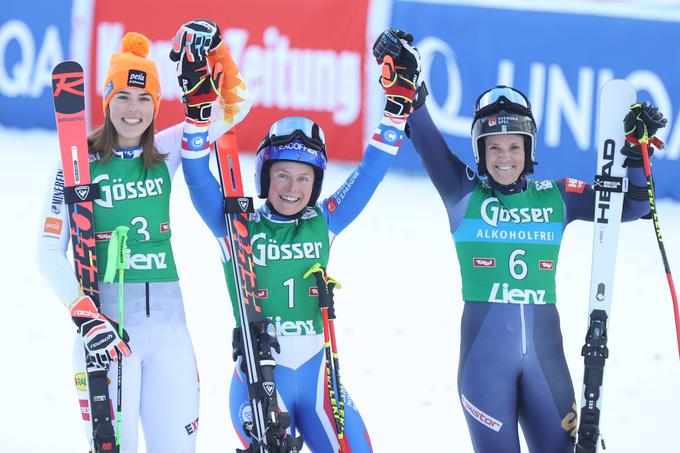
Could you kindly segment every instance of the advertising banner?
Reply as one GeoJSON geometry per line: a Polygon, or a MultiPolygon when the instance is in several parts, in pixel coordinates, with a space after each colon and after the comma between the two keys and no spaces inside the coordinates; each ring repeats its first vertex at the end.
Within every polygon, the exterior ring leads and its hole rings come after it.
{"type": "Polygon", "coordinates": [[[57,0],[32,3],[29,8],[25,2],[13,1],[5,2],[0,10],[0,125],[27,128],[38,127],[54,129],[55,125],[51,88],[51,71],[56,64],[69,55],[68,46],[71,28],[72,0],[57,0]]]}
{"type": "MultiPolygon", "coordinates": [[[[91,105],[99,106],[110,55],[119,50],[121,38],[127,31],[139,31],[151,40],[151,56],[158,64],[161,80],[162,100],[156,128],[162,128],[183,120],[183,113],[174,65],[168,58],[172,38],[181,24],[194,18],[196,11],[216,21],[249,88],[253,103],[252,111],[238,129],[239,147],[253,152],[268,130],[275,120],[288,115],[305,115],[318,122],[325,131],[330,157],[339,160],[358,160],[362,154],[363,120],[362,100],[365,84],[363,68],[366,56],[365,32],[368,0],[311,2],[303,0],[280,1],[270,0],[231,1],[227,3],[217,0],[196,0],[189,11],[167,7],[164,1],[141,2],[130,0],[121,0],[114,2],[96,2],[92,35],[90,89],[91,105]]],[[[92,108],[90,121],[92,125],[100,125],[103,117],[101,108],[92,108]]]]}
{"type": "MultiPolygon", "coordinates": [[[[423,75],[429,89],[428,109],[452,150],[470,165],[474,164],[470,140],[470,129],[475,99],[483,91],[498,84],[513,85],[529,96],[538,127],[535,178],[558,178],[568,176],[593,182],[595,163],[595,145],[598,92],[603,83],[612,78],[625,78],[636,86],[639,100],[655,103],[668,119],[668,126],[657,134],[668,143],[666,149],[654,155],[654,171],[658,197],[670,196],[680,200],[680,185],[674,183],[674,175],[680,174],[680,65],[674,55],[674,44],[680,37],[680,15],[670,10],[656,18],[647,14],[638,19],[636,13],[602,7],[586,14],[567,11],[515,9],[511,6],[479,7],[449,2],[394,1],[391,25],[413,34],[423,60],[423,75]]],[[[405,143],[398,164],[403,168],[414,170],[421,166],[409,142],[405,143]]]]}

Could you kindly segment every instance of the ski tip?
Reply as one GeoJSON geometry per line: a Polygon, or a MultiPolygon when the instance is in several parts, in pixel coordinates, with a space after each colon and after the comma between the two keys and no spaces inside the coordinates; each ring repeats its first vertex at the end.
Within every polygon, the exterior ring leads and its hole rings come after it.
{"type": "Polygon", "coordinates": [[[82,72],[83,70],[82,65],[76,61],[70,60],[66,60],[57,64],[54,68],[52,72],[54,74],[59,74],[67,72],[82,72]]]}

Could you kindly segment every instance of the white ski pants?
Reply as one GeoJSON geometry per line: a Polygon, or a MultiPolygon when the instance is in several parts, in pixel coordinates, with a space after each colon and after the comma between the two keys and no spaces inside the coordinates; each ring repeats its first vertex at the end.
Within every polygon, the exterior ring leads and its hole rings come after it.
{"type": "MultiPolygon", "coordinates": [[[[121,453],[136,453],[138,448],[138,427],[141,420],[148,453],[190,453],[195,451],[199,406],[199,383],[193,347],[186,325],[181,293],[178,282],[156,282],[152,283],[125,283],[123,324],[130,338],[131,356],[122,361],[122,398],[121,453]]],[[[73,357],[77,392],[87,436],[91,438],[92,425],[89,415],[89,398],[85,378],[85,355],[80,335],[76,335],[73,357]]],[[[106,284],[100,283],[101,312],[113,320],[118,322],[118,283],[106,284]]],[[[108,373],[109,381],[109,395],[116,429],[115,415],[117,406],[117,363],[113,363],[108,373]]]]}

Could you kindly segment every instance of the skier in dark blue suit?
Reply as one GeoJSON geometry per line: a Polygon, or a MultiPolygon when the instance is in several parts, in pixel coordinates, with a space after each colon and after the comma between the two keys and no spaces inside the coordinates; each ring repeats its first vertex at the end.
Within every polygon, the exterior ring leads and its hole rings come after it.
{"type": "MultiPolygon", "coordinates": [[[[446,208],[462,274],[464,309],[462,320],[458,383],[459,395],[475,451],[487,453],[519,452],[518,422],[522,427],[530,451],[540,453],[572,452],[577,418],[573,387],[564,354],[555,293],[555,274],[562,235],[567,225],[574,220],[593,221],[595,190],[585,182],[570,178],[555,180],[532,181],[527,178],[533,172],[536,140],[536,127],[529,100],[513,87],[497,86],[484,92],[477,100],[472,128],[472,143],[477,166],[476,171],[464,164],[448,147],[424,105],[425,90],[419,89],[408,123],[411,139],[446,208]]],[[[623,221],[634,220],[649,212],[639,146],[629,144],[623,151],[627,156],[629,191],[624,200],[623,221]]],[[[654,106],[636,104],[626,118],[626,125],[638,125],[638,139],[646,127],[651,137],[666,122],[654,106]]],[[[404,44],[411,44],[412,36],[394,31],[404,44]]]]}

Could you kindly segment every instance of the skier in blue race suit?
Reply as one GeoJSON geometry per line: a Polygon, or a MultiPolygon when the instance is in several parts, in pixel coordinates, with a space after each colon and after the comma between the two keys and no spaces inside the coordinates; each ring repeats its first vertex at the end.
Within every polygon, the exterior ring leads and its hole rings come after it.
{"type": "MultiPolygon", "coordinates": [[[[344,388],[341,394],[344,404],[344,436],[338,434],[330,404],[324,356],[324,341],[320,307],[314,279],[304,277],[315,264],[326,267],[331,243],[362,211],[388,170],[401,142],[408,112],[414,95],[418,71],[417,67],[405,79],[385,80],[386,110],[357,168],[331,196],[318,202],[327,161],[324,133],[319,125],[305,117],[286,117],[274,123],[257,151],[255,180],[258,196],[267,200],[248,220],[253,250],[259,303],[263,314],[273,320],[281,350],[273,355],[277,364],[274,371],[280,409],[291,416],[290,435],[303,434],[306,445],[314,452],[372,452],[368,433],[356,406],[344,388]]],[[[183,152],[184,175],[195,207],[220,244],[232,303],[236,308],[233,275],[229,268],[230,253],[220,187],[209,168],[208,121],[189,124],[185,130],[187,148],[183,152]]],[[[238,360],[231,383],[230,402],[232,422],[245,447],[251,439],[242,426],[252,415],[247,392],[246,379],[238,360]]],[[[383,70],[384,74],[397,75],[392,66],[383,70]]],[[[233,311],[239,325],[239,313],[235,307],[233,311]]]]}
{"type": "MultiPolygon", "coordinates": [[[[462,318],[458,384],[459,396],[475,451],[487,453],[519,452],[518,421],[522,428],[530,451],[540,453],[565,453],[573,451],[577,415],[573,387],[564,354],[555,293],[555,272],[561,239],[566,226],[574,220],[592,221],[596,194],[592,186],[575,179],[532,181],[527,178],[533,172],[536,128],[529,101],[522,93],[512,87],[498,86],[484,92],[477,100],[472,128],[472,143],[477,167],[476,171],[464,164],[448,147],[424,105],[425,92],[420,86],[414,104],[417,108],[407,119],[410,137],[446,208],[462,274],[464,309],[462,318]]],[[[629,188],[624,200],[623,221],[635,220],[649,212],[639,146],[628,142],[622,151],[627,157],[629,188]]],[[[646,130],[651,138],[666,121],[654,106],[635,104],[625,119],[626,133],[632,133],[638,140],[646,130]]],[[[411,44],[412,36],[395,31],[403,44],[411,44]]]]}

